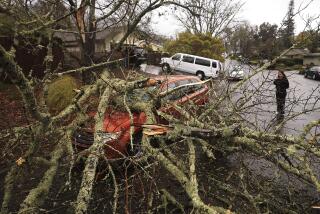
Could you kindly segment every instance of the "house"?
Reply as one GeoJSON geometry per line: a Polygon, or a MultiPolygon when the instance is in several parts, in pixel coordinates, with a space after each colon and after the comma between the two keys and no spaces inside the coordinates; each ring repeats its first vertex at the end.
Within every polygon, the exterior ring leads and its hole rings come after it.
{"type": "Polygon", "coordinates": [[[137,42],[137,46],[143,48],[147,48],[145,49],[151,50],[157,52],[163,52],[164,49],[163,46],[157,43],[153,42],[149,42],[145,40],[139,40],[141,41],[137,42]]]}
{"type": "MultiPolygon", "coordinates": [[[[111,51],[115,44],[119,42],[124,35],[126,31],[126,27],[112,27],[102,30],[98,30],[96,34],[95,47],[95,57],[98,58],[106,54],[111,51]]],[[[79,36],[80,36],[78,32],[66,31],[59,31],[54,33],[54,37],[60,38],[63,42],[65,50],[68,54],[67,53],[65,61],[71,61],[75,58],[81,59],[81,47],[80,40],[79,36]]],[[[138,40],[134,34],[131,34],[124,43],[125,45],[135,44],[138,40]]]]}
{"type": "Polygon", "coordinates": [[[283,56],[281,57],[284,59],[303,59],[303,58],[305,55],[310,53],[311,52],[307,49],[297,48],[293,48],[291,49],[283,56]]]}
{"type": "MultiPolygon", "coordinates": [[[[124,26],[116,27],[112,27],[97,31],[96,35],[95,48],[95,58],[98,59],[102,57],[107,55],[124,36],[127,28],[124,26]]],[[[60,32],[55,32],[54,36],[59,38],[63,41],[65,49],[68,54],[64,57],[66,62],[74,63],[74,59],[78,59],[78,62],[81,58],[81,46],[79,37],[79,33],[75,32],[68,32],[64,31],[60,32]]],[[[149,43],[142,39],[143,37],[140,31],[135,31],[128,37],[124,43],[125,46],[145,47],[147,46],[152,48],[150,49],[157,51],[162,50],[162,46],[153,43],[149,43]]]]}
{"type": "Polygon", "coordinates": [[[303,59],[303,64],[306,65],[314,64],[315,65],[320,66],[320,53],[308,53],[310,54],[306,54],[303,59]]]}

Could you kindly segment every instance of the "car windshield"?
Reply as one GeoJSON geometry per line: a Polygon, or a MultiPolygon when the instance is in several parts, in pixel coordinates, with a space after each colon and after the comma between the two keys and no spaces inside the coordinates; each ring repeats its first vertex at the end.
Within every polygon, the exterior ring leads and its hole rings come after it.
{"type": "Polygon", "coordinates": [[[158,87],[150,87],[146,89],[136,89],[129,93],[128,93],[127,97],[127,101],[130,103],[137,102],[147,102],[153,99],[151,95],[155,93],[158,87]]]}
{"type": "MultiPolygon", "coordinates": [[[[127,95],[127,101],[128,103],[141,102],[147,102],[151,100],[154,94],[158,93],[159,86],[155,86],[142,89],[138,89],[134,90],[127,95]]],[[[183,87],[179,89],[173,93],[168,94],[167,96],[162,99],[164,100],[169,100],[173,101],[179,99],[188,94],[193,93],[198,90],[202,89],[204,87],[201,85],[195,85],[193,86],[189,86],[183,87]]],[[[183,79],[178,81],[169,83],[164,83],[164,85],[161,90],[163,91],[161,92],[169,91],[174,88],[183,86],[184,85],[198,82],[198,81],[191,79],[183,79]]]]}

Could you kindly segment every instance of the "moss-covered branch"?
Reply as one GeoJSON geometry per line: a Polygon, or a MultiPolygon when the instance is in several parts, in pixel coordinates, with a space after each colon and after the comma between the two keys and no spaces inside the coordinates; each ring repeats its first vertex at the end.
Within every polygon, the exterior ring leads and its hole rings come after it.
{"type": "Polygon", "coordinates": [[[26,108],[35,119],[43,123],[48,123],[49,121],[49,113],[44,113],[40,112],[40,110],[37,104],[36,98],[35,98],[33,89],[29,81],[25,76],[22,71],[21,67],[18,66],[14,59],[14,56],[10,53],[6,51],[2,45],[0,45],[0,67],[3,67],[4,70],[9,77],[10,79],[18,88],[23,97],[26,108]]]}
{"type": "Polygon", "coordinates": [[[108,105],[109,98],[111,95],[111,91],[109,87],[107,87],[101,96],[100,101],[97,112],[95,118],[95,127],[94,142],[90,149],[91,154],[89,156],[86,161],[85,168],[83,172],[83,176],[80,189],[78,194],[76,203],[75,212],[80,214],[83,213],[83,214],[87,213],[91,197],[93,185],[94,185],[94,177],[95,179],[97,165],[100,157],[104,155],[103,149],[106,142],[112,140],[111,136],[105,134],[103,127],[103,122],[106,109],[108,105]]]}
{"type": "MultiPolygon", "coordinates": [[[[200,213],[208,213],[212,214],[219,213],[227,213],[225,212],[227,211],[222,208],[209,206],[203,203],[198,194],[197,186],[194,185],[194,181],[196,181],[194,178],[194,173],[192,173],[193,179],[190,180],[187,175],[183,172],[160,152],[159,152],[150,145],[149,140],[148,138],[144,137],[143,142],[143,144],[147,151],[155,157],[162,165],[164,167],[177,179],[183,188],[191,199],[194,206],[200,213]]],[[[194,172],[194,162],[192,162],[195,159],[191,159],[191,168],[191,172],[194,172]]]]}
{"type": "Polygon", "coordinates": [[[30,213],[30,214],[39,212],[39,209],[46,199],[58,170],[59,162],[65,151],[65,145],[62,144],[67,140],[64,137],[63,139],[56,147],[51,156],[52,156],[50,162],[50,167],[49,168],[45,173],[37,187],[31,190],[28,195],[20,206],[20,209],[18,213],[23,214],[25,214],[30,213]]]}

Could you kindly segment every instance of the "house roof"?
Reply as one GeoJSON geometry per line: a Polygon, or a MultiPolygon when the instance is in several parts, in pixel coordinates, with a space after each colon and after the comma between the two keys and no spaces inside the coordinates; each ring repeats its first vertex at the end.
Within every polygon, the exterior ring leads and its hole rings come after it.
{"type": "Polygon", "coordinates": [[[303,55],[309,54],[311,52],[307,49],[298,48],[294,48],[292,49],[285,54],[287,56],[303,55]]]}
{"type": "Polygon", "coordinates": [[[310,54],[306,54],[305,57],[320,57],[320,53],[308,53],[310,54]]]}
{"type": "MultiPolygon", "coordinates": [[[[80,36],[78,32],[68,31],[58,31],[54,33],[54,36],[59,38],[63,40],[65,42],[71,42],[78,41],[80,36]]],[[[121,26],[114,26],[116,27],[112,27],[99,30],[96,33],[96,39],[99,40],[103,39],[110,35],[115,33],[119,33],[123,31],[125,31],[125,27],[121,26]]]]}
{"type": "MultiPolygon", "coordinates": [[[[122,25],[109,27],[104,25],[101,25],[99,29],[101,29],[96,31],[96,42],[100,41],[104,41],[107,38],[112,38],[117,35],[121,33],[125,33],[127,29],[127,27],[122,25]]],[[[161,38],[155,34],[150,36],[148,33],[138,29],[137,29],[130,35],[133,36],[137,39],[137,41],[133,42],[139,46],[141,46],[146,43],[150,44],[158,49],[162,49],[163,47],[160,42],[158,43],[157,39],[161,38]],[[145,37],[149,37],[154,41],[150,42],[152,41],[147,42],[145,37]]],[[[78,42],[80,41],[80,34],[76,31],[55,31],[54,36],[59,38],[67,44],[71,46],[79,46],[78,42]]]]}
{"type": "Polygon", "coordinates": [[[80,35],[76,32],[62,31],[56,31],[58,32],[54,32],[54,37],[60,38],[62,41],[67,42],[73,42],[78,40],[79,36],[80,35]]]}

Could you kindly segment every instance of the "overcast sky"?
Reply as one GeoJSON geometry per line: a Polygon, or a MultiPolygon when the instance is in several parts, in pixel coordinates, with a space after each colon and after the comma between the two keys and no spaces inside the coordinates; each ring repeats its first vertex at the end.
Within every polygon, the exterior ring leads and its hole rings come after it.
{"type": "MultiPolygon", "coordinates": [[[[239,20],[248,20],[252,24],[258,25],[264,22],[268,22],[272,24],[276,24],[280,25],[288,10],[289,0],[243,0],[244,4],[245,3],[238,17],[239,20]]],[[[165,15],[154,19],[154,28],[157,33],[168,36],[175,36],[179,32],[183,30],[182,26],[177,21],[172,14],[167,14],[165,15]]],[[[309,7],[305,10],[299,15],[295,17],[296,33],[300,32],[304,29],[305,23],[302,17],[320,15],[320,0],[314,0],[309,7]]],[[[295,0],[295,10],[297,11],[302,2],[302,8],[311,0],[295,0]]]]}

